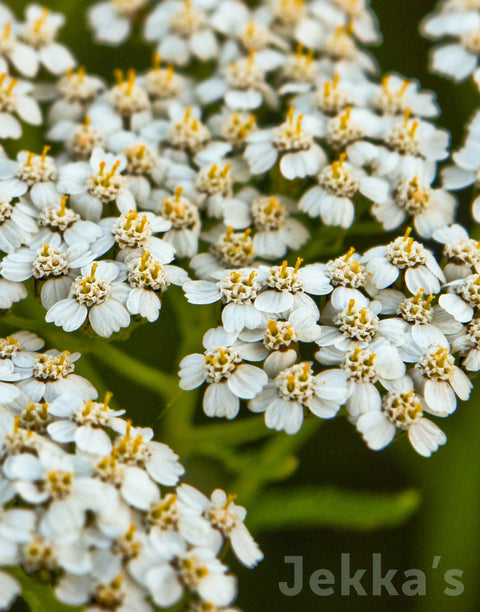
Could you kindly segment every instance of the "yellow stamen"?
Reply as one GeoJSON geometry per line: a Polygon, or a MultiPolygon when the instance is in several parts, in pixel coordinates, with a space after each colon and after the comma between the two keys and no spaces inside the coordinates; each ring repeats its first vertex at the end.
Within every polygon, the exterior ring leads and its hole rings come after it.
{"type": "Polygon", "coordinates": [[[221,175],[224,179],[227,176],[231,169],[231,164],[229,163],[227,164],[226,164],[221,173],[221,175]]]}
{"type": "Polygon", "coordinates": [[[18,79],[14,78],[15,79],[12,79],[9,85],[6,90],[6,94],[8,95],[12,93],[13,89],[15,88],[18,83],[18,79]]]}
{"type": "Polygon", "coordinates": [[[276,336],[278,333],[278,327],[276,321],[273,320],[269,320],[267,324],[267,328],[270,333],[272,336],[276,336]]]}
{"type": "Polygon", "coordinates": [[[416,121],[413,121],[408,133],[409,136],[412,140],[414,137],[419,125],[418,121],[414,120],[416,121]]]}
{"type": "Polygon", "coordinates": [[[11,36],[12,23],[10,22],[8,22],[4,24],[3,34],[3,38],[6,40],[8,40],[11,36]]]}
{"type": "Polygon", "coordinates": [[[348,121],[349,123],[352,107],[348,105],[345,109],[345,113],[340,117],[340,129],[345,130],[348,128],[348,121]]]}
{"type": "Polygon", "coordinates": [[[287,120],[289,124],[293,124],[294,114],[295,110],[293,106],[290,106],[288,111],[287,120]]]}
{"type": "Polygon", "coordinates": [[[96,271],[98,267],[98,263],[97,262],[93,262],[95,263],[92,263],[90,274],[88,278],[93,281],[95,278],[96,271]]]}
{"type": "Polygon", "coordinates": [[[134,69],[129,69],[127,72],[127,82],[126,91],[127,95],[130,95],[135,85],[136,73],[134,69]]]}
{"type": "Polygon", "coordinates": [[[295,130],[297,134],[300,134],[302,129],[302,124],[303,116],[302,114],[297,117],[296,126],[295,130]]]}
{"type": "Polygon", "coordinates": [[[114,75],[114,77],[117,83],[117,85],[119,85],[123,84],[124,80],[124,73],[122,69],[115,69],[113,73],[114,75]]]}
{"type": "Polygon", "coordinates": [[[175,200],[178,202],[180,199],[183,191],[183,187],[179,186],[178,185],[175,191],[175,200]]]}
{"type": "Polygon", "coordinates": [[[218,166],[217,164],[213,164],[210,169],[208,173],[208,177],[211,179],[215,178],[218,172],[218,166]]]}
{"type": "Polygon", "coordinates": [[[45,145],[43,148],[41,156],[41,162],[44,163],[45,163],[46,158],[48,151],[52,148],[48,145],[45,145]]]}

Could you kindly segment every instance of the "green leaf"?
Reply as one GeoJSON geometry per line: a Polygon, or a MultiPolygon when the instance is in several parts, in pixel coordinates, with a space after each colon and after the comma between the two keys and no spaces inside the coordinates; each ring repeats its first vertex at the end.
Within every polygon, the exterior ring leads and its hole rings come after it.
{"type": "Polygon", "coordinates": [[[411,489],[396,493],[368,493],[352,491],[344,491],[331,487],[315,488],[305,487],[294,489],[270,490],[259,496],[258,503],[249,513],[248,525],[253,531],[320,527],[362,531],[395,527],[407,521],[418,508],[421,500],[418,492],[411,489]]]}
{"type": "Polygon", "coordinates": [[[60,602],[54,597],[52,585],[50,583],[42,582],[35,577],[27,575],[21,568],[10,568],[8,571],[17,579],[21,586],[22,590],[22,597],[29,607],[32,612],[45,612],[49,611],[62,612],[69,612],[80,611],[82,608],[68,606],[60,602]]]}

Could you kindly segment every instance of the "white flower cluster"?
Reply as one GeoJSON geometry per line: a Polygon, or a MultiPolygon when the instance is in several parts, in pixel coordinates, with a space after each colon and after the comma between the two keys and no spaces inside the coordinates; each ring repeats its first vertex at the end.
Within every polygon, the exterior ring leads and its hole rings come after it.
{"type": "Polygon", "coordinates": [[[462,227],[455,225],[441,231],[438,237],[445,242],[445,269],[440,268],[433,253],[411,237],[410,230],[386,245],[372,248],[359,257],[352,248],[344,255],[323,264],[288,266],[286,261],[280,266],[245,268],[215,274],[213,281],[189,281],[183,287],[189,302],[196,304],[222,303],[222,326],[208,331],[204,337],[205,353],[188,355],[180,363],[180,388],[191,389],[207,384],[203,400],[204,411],[209,416],[235,418],[239,412],[240,400],[248,400],[248,410],[265,414],[266,427],[296,434],[308,414],[328,419],[337,415],[342,406],[370,448],[378,450],[390,443],[398,432],[406,432],[413,447],[420,455],[428,456],[446,441],[445,434],[424,413],[444,418],[456,410],[457,398],[468,400],[472,385],[464,370],[471,372],[480,370],[480,252],[478,243],[470,239],[462,227]],[[312,353],[308,343],[317,348],[314,363],[303,356],[312,353]],[[249,364],[262,361],[262,368],[249,364]]]}
{"type": "MultiPolygon", "coordinates": [[[[446,158],[449,135],[429,121],[438,113],[433,94],[419,91],[418,84],[391,74],[375,81],[375,63],[356,41],[370,43],[379,40],[375,22],[367,2],[281,0],[250,9],[240,2],[162,2],[146,20],[146,38],[157,41],[162,58],[185,65],[191,56],[216,60],[212,75],[199,83],[187,74],[176,74],[172,62],[163,67],[158,54],[151,69],[137,75],[134,70],[116,72],[117,84],[111,87],[81,68],[75,71],[52,40],[62,22],[61,16],[32,4],[27,11],[27,22],[37,35],[47,28],[56,57],[66,59],[51,71],[62,74],[57,83],[39,90],[40,99],[49,101],[47,138],[63,147],[60,153],[51,156],[48,145],[41,152],[19,151],[16,160],[0,158],[0,248],[6,255],[0,263],[0,305],[5,309],[28,295],[23,283],[32,279],[40,293],[47,320],[70,332],[83,326],[106,338],[130,324],[131,316],[140,316],[151,322],[158,318],[162,294],[170,284],[182,285],[189,280],[186,270],[170,264],[175,257],[188,259],[197,276],[208,280],[217,271],[259,264],[256,258],[275,260],[305,245],[310,233],[294,215],[303,212],[331,226],[349,228],[355,219],[355,208],[369,206],[372,214],[388,231],[397,228],[410,216],[419,235],[429,239],[435,230],[453,223],[456,200],[447,190],[433,187],[437,161],[446,158]],[[274,109],[285,102],[289,110],[279,124],[260,128],[253,112],[263,104],[274,109]],[[273,190],[263,177],[272,168],[270,176],[279,187],[273,190]],[[202,239],[210,243],[209,252],[199,252],[202,239]],[[292,181],[292,190],[283,188],[281,181],[292,181]]],[[[114,1],[93,6],[89,20],[126,33],[123,24],[145,4],[114,1]],[[110,11],[117,11],[121,21],[104,17],[110,11]]],[[[10,15],[3,37],[9,40],[16,32],[15,19],[10,15]]],[[[6,74],[0,85],[11,95],[15,79],[6,74]]],[[[28,112],[29,117],[41,118],[39,112],[28,112]]]]}
{"type": "Polygon", "coordinates": [[[26,8],[24,21],[19,21],[7,6],[2,3],[0,12],[0,139],[11,138],[18,139],[22,134],[22,127],[17,117],[29,124],[36,125],[42,124],[42,114],[39,106],[33,95],[34,85],[31,80],[42,68],[54,75],[60,75],[75,66],[76,60],[67,48],[56,41],[57,35],[65,20],[62,14],[54,12],[37,4],[31,4],[26,8]],[[11,69],[16,71],[20,78],[9,75],[11,69]]]}
{"type": "Polygon", "coordinates": [[[424,36],[434,40],[447,39],[444,43],[437,46],[432,50],[430,65],[432,71],[458,82],[464,81],[472,75],[476,84],[480,89],[480,71],[478,67],[480,54],[480,2],[476,0],[442,0],[435,11],[425,18],[420,28],[424,36]]]}
{"type": "Polygon", "coordinates": [[[170,608],[190,593],[190,610],[224,610],[236,597],[236,580],[217,556],[228,538],[236,556],[246,566],[253,567],[263,556],[243,523],[246,511],[221,489],[215,490],[209,499],[189,484],[177,484],[184,471],[176,455],[167,445],[154,441],[152,429],[135,427],[121,416],[126,412],[110,408],[111,392],[99,401],[95,388],[86,379],[74,374],[75,362],[81,355],[55,351],[41,352],[44,342],[32,333],[21,331],[0,340],[0,568],[0,609],[6,609],[20,592],[20,586],[5,568],[20,566],[31,576],[47,575],[51,578],[56,598],[61,602],[93,611],[106,609],[152,611],[151,601],[162,608],[170,608]]]}

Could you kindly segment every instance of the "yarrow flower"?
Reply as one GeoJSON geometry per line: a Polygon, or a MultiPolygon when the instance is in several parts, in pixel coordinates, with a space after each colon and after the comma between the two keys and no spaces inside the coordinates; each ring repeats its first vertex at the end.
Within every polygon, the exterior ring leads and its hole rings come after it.
{"type": "Polygon", "coordinates": [[[259,344],[260,356],[258,350],[254,351],[248,344],[237,343],[237,333],[229,333],[220,327],[209,331],[204,335],[203,343],[206,350],[205,354],[195,354],[185,357],[180,363],[180,386],[184,389],[193,389],[207,382],[208,386],[204,397],[203,406],[205,413],[209,416],[225,417],[231,420],[237,416],[240,406],[239,398],[248,399],[254,398],[267,382],[267,374],[259,368],[243,362],[245,360],[257,360],[262,358],[263,350],[259,344]]]}

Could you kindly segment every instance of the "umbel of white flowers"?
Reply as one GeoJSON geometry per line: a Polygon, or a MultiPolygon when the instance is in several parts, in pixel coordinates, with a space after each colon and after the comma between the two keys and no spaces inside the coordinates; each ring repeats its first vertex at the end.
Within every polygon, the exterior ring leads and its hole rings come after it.
{"type": "MultiPolygon", "coordinates": [[[[114,600],[116,609],[152,610],[149,600],[163,608],[174,606],[188,591],[198,606],[229,606],[237,595],[236,579],[218,557],[228,539],[237,558],[248,567],[254,566],[264,557],[244,524],[246,510],[219,488],[209,498],[192,486],[178,483],[184,471],[176,455],[167,445],[154,441],[152,429],[135,427],[122,417],[126,411],[113,409],[110,405],[112,394],[108,392],[101,401],[89,381],[75,374],[75,363],[81,355],[51,350],[42,353],[43,341],[31,332],[21,331],[0,340],[0,374],[2,398],[0,409],[0,483],[2,510],[0,516],[0,567],[21,566],[28,574],[48,573],[52,578],[55,597],[61,602],[74,606],[87,605],[89,610],[100,609],[114,600]]],[[[0,569],[0,609],[6,609],[20,592],[20,586],[10,574],[0,569]]]]}

